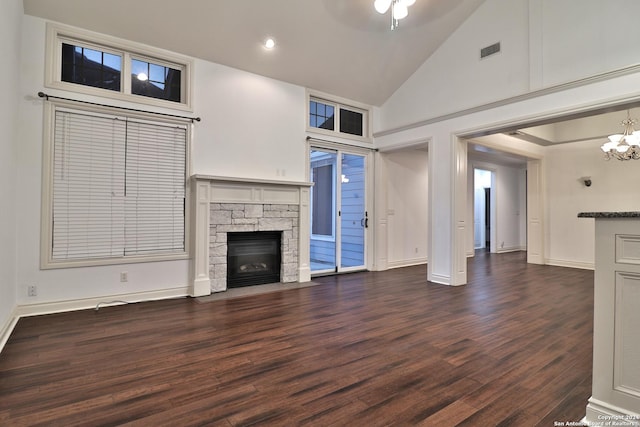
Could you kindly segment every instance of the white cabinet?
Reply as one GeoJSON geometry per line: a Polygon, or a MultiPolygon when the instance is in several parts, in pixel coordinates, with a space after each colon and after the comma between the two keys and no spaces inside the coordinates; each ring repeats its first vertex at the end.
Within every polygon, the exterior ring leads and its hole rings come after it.
{"type": "Polygon", "coordinates": [[[596,249],[594,291],[594,333],[592,394],[586,409],[586,421],[591,425],[640,425],[640,217],[640,213],[634,212],[625,213],[600,213],[580,214],[581,217],[595,217],[596,249]]]}

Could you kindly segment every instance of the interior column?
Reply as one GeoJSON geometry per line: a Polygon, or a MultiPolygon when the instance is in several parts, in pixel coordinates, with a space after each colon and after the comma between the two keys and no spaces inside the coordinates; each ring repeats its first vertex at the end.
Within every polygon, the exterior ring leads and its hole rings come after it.
{"type": "Polygon", "coordinates": [[[467,223],[466,212],[467,202],[466,198],[467,176],[467,143],[446,131],[439,134],[434,134],[429,143],[429,232],[428,281],[449,285],[461,285],[466,284],[466,252],[465,248],[467,223]]]}

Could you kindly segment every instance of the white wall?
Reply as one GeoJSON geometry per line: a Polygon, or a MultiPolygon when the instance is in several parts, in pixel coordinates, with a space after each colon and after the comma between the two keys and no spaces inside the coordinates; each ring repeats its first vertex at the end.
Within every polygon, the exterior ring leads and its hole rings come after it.
{"type": "Polygon", "coordinates": [[[304,88],[197,59],[195,86],[195,114],[204,119],[196,125],[193,155],[193,173],[237,177],[306,181],[306,145],[305,134],[306,105],[304,88]]]}
{"type": "MultiPolygon", "coordinates": [[[[200,60],[195,60],[194,115],[202,117],[202,122],[194,124],[191,173],[300,181],[305,181],[305,92],[303,88],[200,60]]],[[[19,191],[17,195],[18,217],[16,230],[20,237],[17,244],[17,301],[19,305],[37,304],[73,300],[103,298],[107,301],[118,295],[129,294],[125,299],[185,294],[188,281],[188,260],[67,269],[39,270],[41,176],[42,172],[43,116],[43,101],[35,97],[36,92],[43,89],[52,94],[79,99],[86,98],[75,94],[43,88],[45,33],[45,22],[39,18],[24,16],[21,72],[23,77],[20,89],[20,130],[21,138],[17,155],[19,191]],[[38,285],[38,297],[28,297],[26,289],[28,285],[38,285]],[[123,271],[128,271],[128,283],[120,283],[119,275],[123,271]]]]}
{"type": "Polygon", "coordinates": [[[387,168],[388,181],[387,185],[388,263],[390,267],[394,267],[426,262],[427,258],[428,194],[428,154],[426,150],[406,149],[382,154],[387,168]]]}
{"type": "Polygon", "coordinates": [[[640,50],[637,45],[640,34],[637,18],[640,14],[640,1],[630,0],[486,0],[478,9],[389,99],[376,114],[380,118],[375,127],[376,132],[394,128],[523,94],[533,90],[575,80],[640,63],[640,50]],[[479,60],[479,49],[497,41],[501,42],[501,53],[479,60]]]}
{"type": "Polygon", "coordinates": [[[532,33],[539,34],[537,49],[541,52],[541,56],[532,59],[532,63],[539,61],[542,72],[542,86],[549,86],[579,79],[640,63],[640,51],[637,47],[637,41],[640,37],[640,27],[637,22],[640,11],[640,2],[635,0],[530,0],[534,14],[540,14],[540,18],[532,19],[532,33]]]}
{"type": "Polygon", "coordinates": [[[577,218],[578,212],[609,211],[640,211],[640,198],[634,184],[640,182],[640,165],[635,160],[623,162],[615,160],[606,161],[599,148],[603,141],[589,141],[549,147],[546,162],[546,187],[549,224],[546,238],[548,262],[552,264],[586,268],[593,268],[595,258],[594,219],[577,218]],[[580,177],[590,176],[593,184],[587,188],[580,177]]]}
{"type": "Polygon", "coordinates": [[[0,198],[1,202],[0,217],[0,341],[9,322],[13,311],[16,305],[16,277],[15,256],[16,234],[15,228],[16,220],[16,182],[15,148],[18,144],[17,107],[19,96],[17,83],[20,78],[19,70],[20,44],[20,26],[23,7],[21,0],[9,0],[1,2],[0,9],[0,57],[4,58],[3,65],[0,69],[0,127],[3,131],[0,137],[0,198]]]}
{"type": "Polygon", "coordinates": [[[438,116],[526,92],[529,86],[528,61],[528,0],[486,0],[476,11],[383,105],[379,121],[374,128],[378,131],[392,128],[438,116]],[[501,42],[501,53],[480,60],[480,49],[497,42],[501,42]]]}

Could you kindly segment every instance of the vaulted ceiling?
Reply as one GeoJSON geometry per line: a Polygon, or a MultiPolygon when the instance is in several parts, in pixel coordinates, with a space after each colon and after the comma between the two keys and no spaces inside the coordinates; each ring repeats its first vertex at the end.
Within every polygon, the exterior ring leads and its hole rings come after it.
{"type": "MultiPolygon", "coordinates": [[[[396,30],[390,31],[390,16],[377,14],[373,6],[374,0],[113,0],[107,2],[95,0],[23,0],[25,14],[39,17],[188,55],[371,105],[382,105],[481,4],[485,0],[418,0],[409,9],[409,15],[396,30]],[[268,36],[274,38],[277,44],[274,50],[266,50],[262,44],[268,36]]],[[[597,111],[590,117],[567,118],[526,128],[506,131],[501,137],[522,139],[545,146],[604,137],[618,130],[621,112],[597,111]]],[[[505,164],[522,165],[526,159],[518,156],[504,157],[499,160],[505,164]]],[[[499,157],[500,153],[488,153],[483,150],[471,150],[471,155],[499,157]]],[[[474,138],[475,142],[482,144],[482,138],[474,138]]]]}
{"type": "Polygon", "coordinates": [[[381,105],[485,0],[418,0],[409,9],[409,16],[400,22],[400,27],[390,32],[390,15],[380,15],[374,9],[372,0],[100,0],[24,0],[24,10],[27,14],[158,47],[372,105],[381,105]],[[268,36],[274,38],[277,44],[274,50],[264,50],[263,43],[268,36]]]}

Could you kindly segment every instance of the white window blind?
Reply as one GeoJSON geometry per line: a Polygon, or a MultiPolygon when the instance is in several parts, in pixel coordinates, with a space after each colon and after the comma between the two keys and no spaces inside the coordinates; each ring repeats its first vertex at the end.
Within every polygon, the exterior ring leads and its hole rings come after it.
{"type": "Polygon", "coordinates": [[[58,109],[55,115],[53,170],[52,260],[59,261],[180,253],[185,252],[185,206],[186,128],[160,123],[141,122],[123,117],[108,116],[58,109]]]}
{"type": "Polygon", "coordinates": [[[127,128],[126,188],[125,203],[126,208],[125,245],[125,255],[138,255],[180,252],[184,250],[185,169],[186,128],[161,126],[145,123],[129,122],[127,128]]]}

